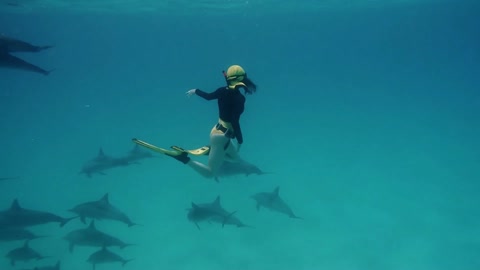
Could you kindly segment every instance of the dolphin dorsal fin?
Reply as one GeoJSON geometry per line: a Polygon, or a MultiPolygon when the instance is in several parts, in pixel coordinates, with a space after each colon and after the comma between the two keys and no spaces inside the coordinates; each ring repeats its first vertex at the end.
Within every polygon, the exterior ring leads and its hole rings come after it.
{"type": "Polygon", "coordinates": [[[278,186],[274,189],[273,193],[277,198],[279,195],[279,186],[278,186]]]}
{"type": "Polygon", "coordinates": [[[109,202],[109,196],[107,192],[100,200],[101,201],[108,204],[109,202]]]}
{"type": "Polygon", "coordinates": [[[92,219],[90,224],[88,228],[94,230],[96,229],[95,224],[93,219],[92,219]]]}
{"type": "Polygon", "coordinates": [[[14,199],[10,208],[10,210],[17,211],[22,209],[20,205],[19,204],[18,199],[14,199]]]}
{"type": "Polygon", "coordinates": [[[213,205],[218,206],[216,207],[221,207],[220,196],[217,196],[213,203],[213,205]]]}

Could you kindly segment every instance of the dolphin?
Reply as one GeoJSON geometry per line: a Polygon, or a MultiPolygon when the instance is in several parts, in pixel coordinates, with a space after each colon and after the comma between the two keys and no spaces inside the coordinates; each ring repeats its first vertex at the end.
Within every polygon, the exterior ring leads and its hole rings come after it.
{"type": "Polygon", "coordinates": [[[302,219],[294,214],[290,207],[289,207],[279,195],[279,187],[276,187],[273,192],[264,192],[256,193],[250,197],[256,201],[256,207],[258,211],[262,206],[273,211],[285,214],[292,218],[302,219]]]}
{"type": "Polygon", "coordinates": [[[97,219],[99,220],[106,219],[119,221],[125,223],[130,227],[138,224],[132,222],[128,216],[114,206],[109,202],[109,196],[107,192],[101,199],[94,201],[86,202],[78,205],[69,210],[79,215],[81,220],[85,225],[86,221],[86,218],[97,219]]]}
{"type": "Polygon", "coordinates": [[[17,57],[10,54],[10,53],[21,52],[38,52],[54,47],[52,46],[36,46],[31,44],[24,41],[19,40],[0,35],[0,67],[4,67],[12,69],[18,69],[40,73],[44,75],[48,75],[51,71],[48,71],[37,66],[29,63],[17,57]]]}
{"type": "Polygon", "coordinates": [[[186,210],[188,211],[187,218],[196,225],[199,230],[200,228],[198,223],[204,221],[214,222],[222,224],[222,228],[225,225],[235,225],[238,227],[251,227],[246,225],[233,215],[237,212],[230,212],[226,211],[222,206],[220,200],[220,196],[217,196],[215,200],[211,203],[196,204],[192,202],[191,205],[192,207],[186,210]]]}
{"type": "Polygon", "coordinates": [[[31,240],[43,237],[44,236],[39,236],[26,229],[17,227],[8,227],[6,228],[0,228],[0,242],[14,241],[21,240],[31,240]]]}
{"type": "Polygon", "coordinates": [[[105,247],[101,247],[103,248],[91,254],[87,260],[87,262],[91,263],[93,268],[93,270],[95,270],[97,264],[107,263],[120,262],[121,262],[122,266],[123,266],[127,263],[133,259],[125,259],[118,255],[110,251],[105,247]]]}
{"type": "Polygon", "coordinates": [[[118,158],[109,156],[105,154],[102,148],[100,148],[97,157],[89,161],[84,165],[79,173],[84,174],[88,177],[91,178],[94,173],[98,174],[105,175],[104,171],[113,168],[127,166],[131,164],[126,158],[118,158]]]}
{"type": "Polygon", "coordinates": [[[219,170],[216,177],[216,181],[218,182],[218,178],[224,177],[228,177],[236,175],[243,175],[248,176],[252,174],[262,175],[268,173],[263,171],[255,165],[248,162],[244,160],[240,160],[236,162],[226,161],[224,161],[219,170]]]}
{"type": "Polygon", "coordinates": [[[54,222],[58,222],[61,228],[62,227],[71,220],[77,217],[68,218],[64,218],[59,216],[52,213],[34,210],[27,209],[21,207],[17,199],[14,199],[9,209],[0,212],[0,228],[15,227],[26,227],[44,224],[54,222]]]}
{"type": "Polygon", "coordinates": [[[95,246],[100,247],[119,246],[121,249],[132,244],[127,244],[115,237],[100,231],[96,227],[93,219],[90,224],[87,228],[83,229],[75,230],[67,234],[64,239],[69,242],[69,251],[72,253],[75,245],[84,246],[95,246]]]}
{"type": "Polygon", "coordinates": [[[10,261],[12,266],[15,266],[16,261],[23,261],[25,262],[34,259],[39,260],[47,257],[41,255],[36,251],[29,247],[29,241],[27,240],[22,247],[11,250],[6,254],[6,257],[11,260],[10,261]]]}

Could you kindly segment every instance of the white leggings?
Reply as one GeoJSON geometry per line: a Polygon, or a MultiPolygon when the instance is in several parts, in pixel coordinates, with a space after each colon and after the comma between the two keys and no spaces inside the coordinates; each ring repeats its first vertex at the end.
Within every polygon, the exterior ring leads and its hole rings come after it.
{"type": "Polygon", "coordinates": [[[219,169],[223,163],[226,159],[230,161],[237,161],[240,159],[236,148],[231,141],[231,139],[221,132],[214,127],[210,134],[210,149],[208,162],[208,166],[200,162],[194,160],[190,160],[187,164],[196,171],[203,176],[207,178],[211,178],[216,177],[219,169]]]}

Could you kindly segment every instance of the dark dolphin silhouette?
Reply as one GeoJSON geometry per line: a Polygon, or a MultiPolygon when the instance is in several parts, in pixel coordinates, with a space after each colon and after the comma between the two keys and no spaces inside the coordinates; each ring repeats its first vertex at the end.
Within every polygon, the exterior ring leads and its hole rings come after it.
{"type": "Polygon", "coordinates": [[[209,203],[196,204],[192,202],[191,205],[192,206],[188,211],[187,218],[196,225],[199,230],[200,228],[198,223],[203,221],[214,222],[222,224],[222,228],[225,225],[234,225],[238,227],[252,227],[245,224],[233,215],[237,212],[236,211],[230,212],[223,208],[220,202],[220,196],[217,196],[213,202],[209,203]]]}
{"type": "Polygon", "coordinates": [[[123,249],[125,247],[130,245],[115,237],[103,232],[98,230],[95,225],[93,219],[90,224],[87,228],[75,230],[67,234],[64,239],[69,242],[69,251],[73,253],[74,246],[87,246],[104,247],[117,246],[123,249]]]}
{"type": "Polygon", "coordinates": [[[15,266],[16,261],[22,261],[26,262],[31,260],[34,259],[39,260],[47,257],[43,256],[33,249],[29,247],[29,241],[27,240],[22,247],[16,248],[12,250],[9,251],[6,255],[7,258],[10,259],[11,266],[15,266]]]}
{"type": "Polygon", "coordinates": [[[38,52],[54,47],[52,46],[39,46],[33,45],[24,41],[19,40],[0,35],[0,67],[3,67],[11,69],[17,69],[39,73],[44,75],[48,75],[51,72],[32,64],[25,61],[17,57],[12,55],[11,53],[22,52],[38,52]]]}
{"type": "Polygon", "coordinates": [[[103,247],[103,248],[91,254],[87,260],[87,262],[91,263],[93,268],[93,270],[95,270],[97,264],[120,262],[123,266],[127,263],[133,259],[125,259],[118,255],[110,251],[105,247],[103,247]]]}
{"type": "Polygon", "coordinates": [[[289,206],[285,203],[283,199],[279,195],[279,187],[276,187],[273,192],[263,192],[257,193],[251,196],[256,202],[256,207],[258,211],[262,206],[273,211],[285,214],[292,218],[296,218],[301,219],[300,217],[296,216],[289,206]]]}
{"type": "Polygon", "coordinates": [[[6,210],[0,212],[0,228],[19,227],[26,227],[44,224],[54,222],[58,222],[62,228],[67,222],[77,217],[65,218],[61,217],[52,213],[48,212],[33,210],[28,209],[21,207],[17,199],[15,199],[12,203],[10,208],[6,210]]]}
{"type": "Polygon", "coordinates": [[[244,160],[240,160],[237,162],[224,161],[219,170],[217,174],[216,181],[223,177],[228,177],[236,175],[243,175],[248,176],[254,174],[260,175],[267,174],[269,173],[265,172],[259,168],[255,165],[244,160]]]}
{"type": "Polygon", "coordinates": [[[125,158],[120,158],[109,156],[105,154],[102,148],[100,148],[96,157],[85,163],[79,173],[85,175],[90,178],[95,174],[105,175],[105,171],[114,168],[127,166],[131,164],[129,160],[125,158]]]}
{"type": "Polygon", "coordinates": [[[99,220],[106,219],[119,221],[125,223],[130,227],[138,224],[132,222],[128,216],[109,202],[109,196],[107,192],[101,199],[94,201],[87,202],[80,204],[69,210],[79,215],[82,222],[86,224],[86,218],[96,219],[99,220]]]}
{"type": "Polygon", "coordinates": [[[16,241],[21,240],[31,240],[44,237],[45,236],[39,236],[24,228],[18,227],[7,227],[5,228],[0,228],[0,242],[16,241]]]}

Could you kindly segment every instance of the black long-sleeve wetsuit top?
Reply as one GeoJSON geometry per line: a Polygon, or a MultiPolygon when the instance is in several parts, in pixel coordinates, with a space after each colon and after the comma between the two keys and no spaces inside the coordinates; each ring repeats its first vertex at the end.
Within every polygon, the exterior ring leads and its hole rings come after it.
{"type": "Polygon", "coordinates": [[[244,111],[245,98],[243,94],[237,89],[233,90],[226,87],[222,87],[211,93],[207,93],[199,89],[196,89],[196,94],[201,97],[207,100],[218,99],[219,116],[221,120],[231,123],[234,130],[234,136],[237,140],[239,144],[243,144],[243,137],[239,121],[241,115],[244,111]]]}

